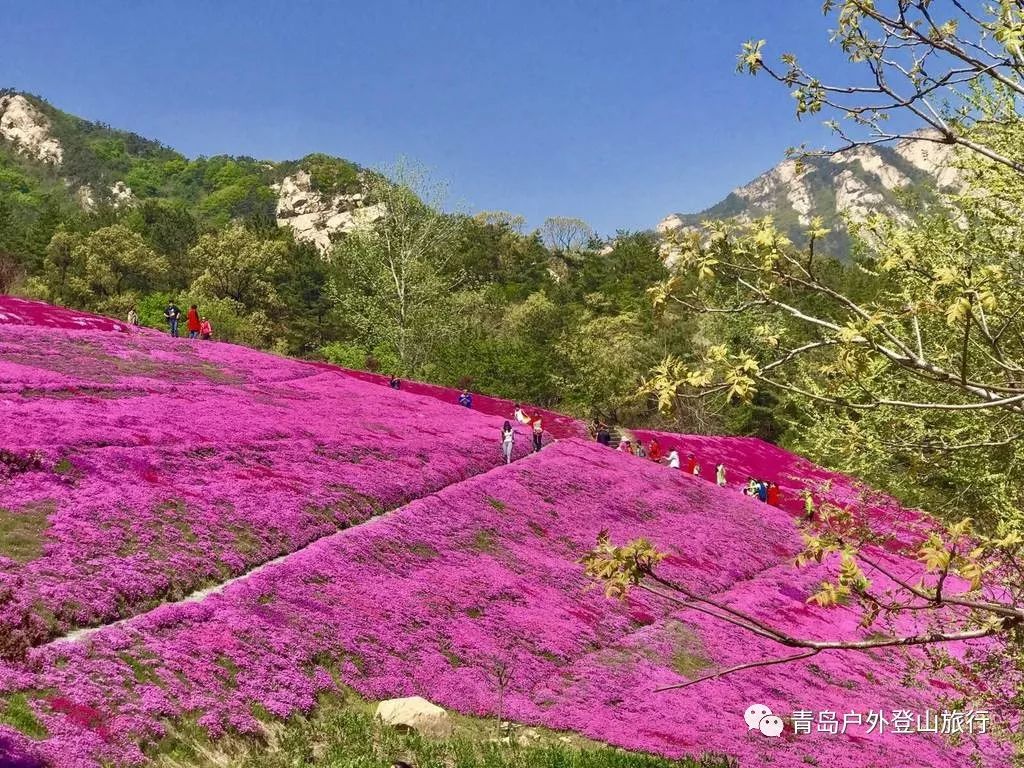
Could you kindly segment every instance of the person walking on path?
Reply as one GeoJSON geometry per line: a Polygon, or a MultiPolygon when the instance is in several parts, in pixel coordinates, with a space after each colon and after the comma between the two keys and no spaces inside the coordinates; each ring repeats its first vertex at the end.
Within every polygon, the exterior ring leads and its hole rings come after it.
{"type": "Polygon", "coordinates": [[[191,304],[187,313],[186,327],[188,334],[188,338],[195,339],[199,336],[201,328],[201,321],[196,304],[191,304]]]}
{"type": "Polygon", "coordinates": [[[525,412],[520,404],[516,402],[514,409],[514,417],[517,422],[521,424],[530,424],[530,417],[525,412]]]}
{"type": "Polygon", "coordinates": [[[164,311],[164,316],[169,326],[170,335],[175,338],[179,336],[178,329],[178,322],[180,317],[181,311],[173,301],[169,301],[164,311]]]}
{"type": "Polygon", "coordinates": [[[768,505],[778,507],[781,499],[781,493],[777,482],[772,481],[768,484],[766,492],[766,501],[768,505]]]}
{"type": "Polygon", "coordinates": [[[127,320],[129,324],[134,327],[138,327],[140,323],[139,317],[134,307],[132,307],[129,311],[127,315],[127,320]]]}
{"type": "Polygon", "coordinates": [[[670,468],[676,469],[680,469],[680,459],[678,453],[676,449],[672,449],[668,455],[667,461],[670,468]]]}
{"type": "Polygon", "coordinates": [[[502,428],[501,442],[503,455],[505,459],[506,464],[511,464],[512,456],[514,446],[515,432],[510,422],[506,420],[502,428]]]}
{"type": "Polygon", "coordinates": [[[693,453],[689,453],[687,456],[686,473],[694,475],[699,475],[699,466],[695,457],[693,453]]]}
{"type": "Polygon", "coordinates": [[[468,408],[472,408],[472,395],[467,389],[463,389],[458,399],[458,403],[462,406],[468,408]]]}
{"type": "Polygon", "coordinates": [[[389,380],[389,387],[395,390],[399,390],[401,386],[400,380],[392,374],[389,380]]]}
{"type": "Polygon", "coordinates": [[[542,449],[543,433],[543,429],[541,419],[537,418],[533,423],[532,432],[533,452],[538,452],[542,449]]]}
{"type": "Polygon", "coordinates": [[[200,340],[210,340],[212,337],[212,325],[208,318],[203,318],[200,327],[200,340]]]}
{"type": "Polygon", "coordinates": [[[726,478],[726,472],[725,467],[723,463],[718,463],[716,466],[716,482],[718,486],[722,487],[726,487],[727,483],[726,478]]]}
{"type": "Polygon", "coordinates": [[[648,450],[648,455],[651,460],[660,463],[664,457],[664,454],[661,447],[656,438],[651,439],[648,450]]]}
{"type": "Polygon", "coordinates": [[[609,431],[606,425],[600,424],[598,429],[596,439],[599,444],[606,446],[610,446],[611,436],[609,431]]]}
{"type": "Polygon", "coordinates": [[[757,497],[757,482],[752,476],[748,476],[747,484],[743,491],[744,495],[752,497],[757,497]]]}
{"type": "Polygon", "coordinates": [[[758,480],[756,490],[758,499],[763,502],[767,502],[767,496],[768,486],[766,482],[762,480],[758,480]]]}

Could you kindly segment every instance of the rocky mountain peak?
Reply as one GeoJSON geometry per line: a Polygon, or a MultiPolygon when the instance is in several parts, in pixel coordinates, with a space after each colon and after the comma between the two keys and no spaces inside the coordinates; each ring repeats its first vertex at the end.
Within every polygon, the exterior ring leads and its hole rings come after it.
{"type": "Polygon", "coordinates": [[[814,216],[821,217],[832,231],[830,244],[840,255],[849,249],[846,221],[861,220],[873,212],[883,212],[897,217],[903,215],[904,204],[900,194],[912,189],[928,194],[960,186],[960,174],[954,162],[955,147],[926,140],[935,134],[921,131],[918,138],[904,140],[892,146],[860,146],[825,157],[811,157],[801,161],[788,159],[744,185],[733,190],[724,200],[697,214],[672,213],[661,220],[655,229],[662,234],[697,224],[705,219],[731,219],[744,222],[770,214],[793,238],[798,238],[814,216]]]}

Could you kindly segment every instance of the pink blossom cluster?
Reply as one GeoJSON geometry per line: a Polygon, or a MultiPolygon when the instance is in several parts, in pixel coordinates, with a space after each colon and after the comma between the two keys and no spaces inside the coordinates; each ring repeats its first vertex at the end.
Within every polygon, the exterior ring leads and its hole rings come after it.
{"type": "Polygon", "coordinates": [[[663,452],[677,450],[685,469],[687,455],[692,454],[698,463],[700,479],[713,483],[716,479],[716,464],[725,465],[727,489],[740,492],[750,478],[777,482],[781,490],[779,506],[795,518],[804,516],[803,492],[810,491],[816,507],[826,502],[866,516],[871,524],[891,536],[891,548],[907,551],[916,546],[929,531],[934,529],[934,521],[919,511],[902,507],[897,501],[884,494],[865,487],[851,478],[822,468],[804,458],[756,438],[740,437],[687,435],[648,430],[633,430],[632,435],[646,446],[655,439],[663,452]]]}
{"type": "MultiPolygon", "coordinates": [[[[132,615],[164,599],[178,599],[207,584],[219,582],[347,526],[485,470],[500,461],[500,421],[408,392],[385,391],[341,374],[227,344],[190,342],[151,332],[95,332],[6,325],[0,341],[0,445],[15,471],[1,471],[3,512],[22,528],[43,513],[46,526],[36,532],[42,551],[32,556],[0,549],[0,652],[8,654],[71,629],[132,615]]],[[[525,454],[528,440],[524,432],[517,448],[525,454]]]]}
{"type": "Polygon", "coordinates": [[[130,329],[127,324],[107,317],[53,306],[44,302],[12,296],[0,295],[0,325],[30,325],[53,328],[99,331],[121,331],[126,332],[130,329]]]}
{"type": "MultiPolygon", "coordinates": [[[[26,663],[0,669],[2,691],[60,691],[62,710],[44,697],[36,706],[51,735],[34,750],[61,765],[142,761],[145,745],[162,736],[165,719],[194,713],[212,734],[255,731],[254,703],[280,717],[313,708],[318,692],[344,684],[371,698],[418,694],[462,712],[486,716],[496,710],[498,664],[512,671],[505,699],[509,718],[576,732],[625,747],[675,756],[720,752],[738,757],[742,765],[802,766],[810,758],[835,766],[968,765],[973,754],[989,766],[1009,765],[1009,748],[984,736],[955,746],[939,736],[876,734],[788,736],[776,741],[747,730],[741,715],[750,703],[761,703],[784,715],[799,710],[934,709],[943,695],[955,693],[947,679],[919,676],[917,651],[827,654],[802,662],[741,673],[678,692],[654,693],[654,689],[737,663],[779,653],[779,647],[704,615],[638,592],[621,604],[588,587],[577,561],[605,527],[617,541],[642,534],[669,553],[663,575],[805,637],[864,637],[854,610],[814,608],[805,600],[827,574],[822,568],[795,571],[790,563],[799,545],[789,514],[692,477],[581,441],[567,439],[534,456],[451,486],[373,521],[328,537],[198,603],[171,604],[75,643],[55,643],[33,650],[26,663]],[[88,714],[73,721],[64,711],[72,704],[88,714]]],[[[958,649],[966,659],[983,659],[990,646],[980,641],[958,649]]],[[[899,570],[897,555],[882,555],[899,570]]]]}
{"type": "MultiPolygon", "coordinates": [[[[416,694],[469,715],[495,714],[499,665],[509,669],[504,715],[516,721],[578,732],[623,747],[672,756],[724,753],[746,766],[865,768],[935,766],[1010,766],[1012,747],[987,735],[953,741],[939,735],[866,733],[765,736],[743,723],[746,707],[757,702],[786,717],[799,710],[863,711],[949,709],[959,694],[953,664],[987,664],[993,641],[956,644],[947,670],[925,672],[920,650],[826,653],[788,665],[749,670],[677,691],[654,692],[739,663],[781,655],[786,649],[692,609],[635,589],[624,602],[607,599],[584,575],[579,560],[606,528],[617,543],[643,535],[667,554],[660,574],[802,638],[866,638],[854,608],[820,609],[806,600],[832,572],[829,565],[796,570],[798,491],[830,480],[829,499],[853,502],[854,484],[758,440],[657,435],[663,446],[694,452],[705,470],[699,478],[571,436],[507,466],[500,464],[498,429],[511,403],[495,400],[494,415],[454,406],[454,391],[405,388],[397,392],[340,372],[222,344],[172,339],[155,333],[67,329],[49,326],[6,325],[0,340],[0,447],[20,455],[42,451],[42,466],[18,473],[1,485],[3,516],[46,516],[45,543],[39,556],[0,561],[0,617],[32,645],[24,659],[0,662],[0,698],[23,694],[48,734],[38,741],[0,724],[0,765],[85,767],[138,765],[176,718],[193,717],[212,735],[257,732],[256,709],[282,718],[314,709],[319,694],[346,685],[373,699],[416,694]],[[784,505],[774,508],[739,493],[747,474],[781,482],[784,505]],[[193,589],[243,573],[282,554],[286,556],[197,601],[178,599],[193,589]],[[79,638],[44,641],[71,628],[122,617],[134,617],[79,638]],[[709,481],[719,460],[729,469],[725,490],[709,481]]],[[[920,570],[906,550],[928,525],[925,518],[884,500],[869,510],[878,525],[894,531],[894,546],[872,554],[900,577],[920,570]]],[[[572,420],[550,423],[563,435],[584,433],[572,420]]],[[[891,629],[915,631],[912,616],[891,629]]]]}

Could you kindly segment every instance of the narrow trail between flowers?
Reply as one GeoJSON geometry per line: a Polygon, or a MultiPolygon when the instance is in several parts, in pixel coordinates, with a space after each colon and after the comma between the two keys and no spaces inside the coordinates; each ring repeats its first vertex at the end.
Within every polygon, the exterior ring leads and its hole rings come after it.
{"type": "MultiPolygon", "coordinates": [[[[122,618],[88,627],[79,627],[37,647],[46,648],[68,643],[80,642],[101,631],[143,620],[156,611],[202,601],[207,598],[221,593],[233,585],[244,582],[273,567],[304,555],[310,550],[330,541],[350,534],[357,529],[368,527],[389,517],[399,514],[410,504],[434,497],[445,491],[505,469],[512,465],[498,464],[483,472],[475,473],[397,507],[382,512],[366,520],[314,539],[303,546],[257,565],[246,571],[221,582],[213,583],[198,589],[178,600],[161,602],[150,609],[122,618]]],[[[517,461],[527,461],[536,454],[526,454],[517,461]]]]}
{"type": "MultiPolygon", "coordinates": [[[[46,648],[62,644],[80,642],[101,631],[143,620],[155,611],[200,602],[214,595],[221,594],[231,586],[247,581],[269,569],[293,559],[299,559],[313,549],[324,545],[333,539],[337,539],[350,535],[357,529],[369,527],[385,519],[399,514],[411,504],[436,496],[470,482],[474,482],[505,471],[520,462],[528,462],[540,454],[532,453],[520,457],[513,465],[498,464],[488,469],[449,484],[431,493],[394,508],[382,512],[366,520],[314,539],[298,549],[282,554],[221,582],[213,583],[197,589],[179,600],[161,602],[150,609],[122,618],[89,627],[81,627],[54,638],[40,647],[46,648]]],[[[774,569],[780,568],[785,563],[774,563],[750,573],[732,583],[729,587],[714,591],[708,596],[715,597],[725,595],[744,583],[756,581],[774,569]]],[[[714,493],[724,494],[736,492],[709,483],[708,487],[714,493]]],[[[764,511],[786,514],[783,509],[760,505],[764,511]]],[[[553,437],[548,445],[553,445],[559,441],[553,437]]],[[[666,467],[665,472],[673,471],[666,467]]],[[[628,640],[629,634],[622,639],[628,640]]]]}

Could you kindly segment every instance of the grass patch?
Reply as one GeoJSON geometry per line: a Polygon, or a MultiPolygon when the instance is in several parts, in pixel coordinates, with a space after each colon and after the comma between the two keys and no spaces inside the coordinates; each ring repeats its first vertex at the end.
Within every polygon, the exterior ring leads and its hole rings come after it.
{"type": "Polygon", "coordinates": [[[234,549],[245,557],[252,558],[258,554],[262,548],[262,542],[251,528],[247,526],[240,526],[234,530],[235,538],[235,544],[234,549]]]}
{"type": "Polygon", "coordinates": [[[498,550],[498,546],[494,532],[486,529],[481,529],[474,534],[471,547],[475,552],[491,554],[498,550]]]}
{"type": "Polygon", "coordinates": [[[253,736],[230,735],[212,742],[191,718],[169,724],[167,737],[147,750],[155,768],[183,768],[187,766],[216,766],[220,768],[387,768],[399,759],[419,768],[639,768],[735,768],[735,762],[715,756],[675,761],[605,746],[572,734],[506,724],[502,729],[503,740],[495,739],[495,721],[452,715],[454,734],[450,739],[434,740],[384,726],[374,719],[374,704],[352,695],[323,696],[311,716],[296,715],[285,722],[271,718],[261,707],[254,707],[253,714],[259,722],[260,734],[253,736]]]}
{"type": "Polygon", "coordinates": [[[667,624],[666,631],[672,639],[673,649],[671,660],[671,666],[674,671],[688,679],[693,679],[710,670],[713,666],[711,660],[707,658],[703,645],[697,636],[681,622],[672,621],[667,624]]]}
{"type": "Polygon", "coordinates": [[[500,511],[506,509],[506,503],[496,498],[488,496],[486,499],[487,503],[493,508],[500,511]]]}
{"type": "Polygon", "coordinates": [[[453,649],[450,641],[443,641],[439,646],[439,651],[445,658],[453,669],[465,666],[465,662],[453,649]]]}
{"type": "Polygon", "coordinates": [[[55,510],[55,503],[48,501],[26,505],[17,511],[0,509],[0,554],[19,563],[26,563],[42,556],[45,542],[45,535],[48,528],[48,518],[55,510]]]}
{"type": "Polygon", "coordinates": [[[535,535],[540,538],[545,538],[548,536],[547,531],[544,527],[533,521],[528,521],[527,525],[534,534],[535,535]]]}
{"type": "Polygon", "coordinates": [[[440,556],[440,553],[433,547],[428,544],[422,543],[416,543],[414,544],[410,544],[406,547],[409,553],[423,559],[432,560],[440,556]]]}
{"type": "Polygon", "coordinates": [[[0,709],[0,723],[10,726],[26,736],[36,740],[45,739],[49,734],[44,725],[37,719],[25,694],[20,693],[10,696],[0,709]]]}
{"type": "Polygon", "coordinates": [[[78,479],[83,475],[68,457],[63,457],[54,464],[53,472],[59,476],[74,480],[78,479]]]}
{"type": "Polygon", "coordinates": [[[161,679],[157,673],[146,663],[144,659],[138,658],[138,650],[128,651],[118,654],[119,658],[130,668],[136,681],[141,684],[161,684],[161,679]]]}

